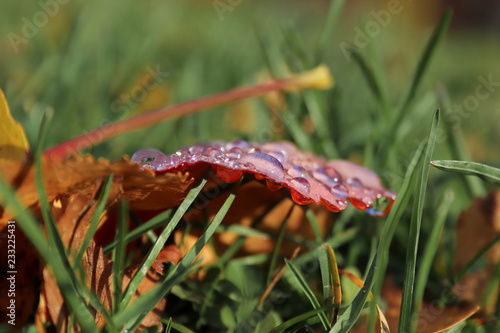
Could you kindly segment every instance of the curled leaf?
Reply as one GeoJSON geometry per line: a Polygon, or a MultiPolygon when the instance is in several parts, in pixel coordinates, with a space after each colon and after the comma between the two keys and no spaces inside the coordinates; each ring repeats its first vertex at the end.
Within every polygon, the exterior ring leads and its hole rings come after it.
{"type": "Polygon", "coordinates": [[[133,155],[132,160],[147,169],[153,170],[159,173],[181,171],[189,171],[191,166],[206,166],[210,165],[221,182],[235,182],[246,173],[254,175],[255,179],[264,181],[269,189],[278,190],[284,187],[289,189],[291,197],[295,203],[302,205],[310,203],[320,203],[331,211],[338,212],[346,208],[349,200],[355,208],[364,210],[374,216],[383,216],[389,211],[396,196],[394,192],[385,189],[377,175],[373,172],[359,165],[348,161],[338,160],[328,161],[312,154],[300,151],[296,146],[288,142],[273,142],[261,144],[236,140],[228,143],[219,142],[183,147],[173,154],[167,155],[153,149],[144,149],[137,152],[133,155]]]}

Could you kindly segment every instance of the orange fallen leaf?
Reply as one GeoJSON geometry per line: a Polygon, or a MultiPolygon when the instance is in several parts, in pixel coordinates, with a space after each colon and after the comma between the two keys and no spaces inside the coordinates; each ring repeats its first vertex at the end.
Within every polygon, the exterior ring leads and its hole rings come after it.
{"type": "MultiPolygon", "coordinates": [[[[455,253],[455,258],[454,267],[457,272],[460,269],[482,249],[496,237],[500,234],[500,191],[495,191],[490,193],[485,197],[475,199],[470,206],[460,214],[457,226],[457,245],[455,253]]],[[[475,303],[482,303],[488,284],[492,277],[497,266],[500,262],[500,243],[497,242],[484,256],[486,260],[485,266],[482,269],[467,273],[458,283],[455,291],[460,293],[460,297],[468,301],[475,303]]],[[[490,313],[493,311],[496,303],[496,297],[491,297],[490,302],[483,311],[490,313]]]]}
{"type": "MultiPolygon", "coordinates": [[[[416,332],[441,332],[449,329],[469,318],[479,310],[478,306],[465,302],[457,304],[448,304],[442,308],[437,307],[439,299],[434,300],[436,301],[423,302],[417,322],[416,332]]],[[[385,317],[389,326],[394,328],[398,327],[402,295],[402,288],[394,284],[390,275],[384,281],[381,296],[386,304],[385,317]]],[[[366,319],[354,327],[351,331],[357,333],[366,332],[366,319]]]]}
{"type": "MultiPolygon", "coordinates": [[[[96,295],[107,310],[111,310],[113,300],[112,285],[112,261],[103,254],[102,248],[96,246],[95,242],[91,241],[84,260],[83,265],[87,287],[96,295]]],[[[44,268],[43,278],[41,300],[37,313],[37,319],[42,323],[50,322],[54,324],[58,332],[68,331],[69,313],[64,304],[64,300],[53,276],[49,268],[44,268]]],[[[146,276],[142,281],[132,299],[133,300],[152,289],[160,281],[160,276],[164,274],[163,265],[168,262],[177,264],[180,259],[180,255],[176,246],[171,245],[165,247],[160,253],[146,276]]],[[[166,300],[162,299],[157,305],[142,321],[137,331],[142,331],[148,327],[157,326],[161,332],[163,325],[160,320],[166,305],[166,300]]],[[[122,281],[123,291],[141,264],[142,258],[124,270],[122,281]]],[[[104,327],[105,321],[104,317],[99,311],[93,311],[97,326],[100,328],[104,327]]],[[[71,331],[80,332],[79,328],[74,324],[71,331]]]]}

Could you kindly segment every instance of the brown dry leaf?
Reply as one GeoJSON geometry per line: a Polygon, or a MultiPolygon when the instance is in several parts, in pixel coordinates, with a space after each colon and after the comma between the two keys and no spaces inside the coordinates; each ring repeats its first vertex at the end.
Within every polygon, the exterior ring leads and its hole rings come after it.
{"type": "MultiPolygon", "coordinates": [[[[84,156],[72,156],[62,161],[44,158],[42,166],[44,185],[49,202],[59,197],[69,197],[76,193],[82,193],[90,195],[96,191],[102,181],[110,174],[114,174],[115,180],[122,187],[123,197],[133,203],[132,209],[166,209],[180,204],[189,190],[193,180],[187,173],[181,174],[165,173],[158,176],[150,170],[141,170],[139,165],[133,163],[126,157],[113,163],[101,158],[96,160],[90,155],[84,156]]],[[[37,212],[39,207],[38,202],[38,197],[35,186],[33,168],[30,164],[27,171],[23,166],[23,162],[0,163],[0,174],[5,175],[6,180],[12,183],[17,179],[21,178],[16,185],[18,199],[26,206],[37,212]],[[22,171],[24,176],[19,176],[22,171]]],[[[0,218],[0,229],[6,224],[8,220],[14,217],[6,211],[0,218]]]]}
{"type": "MultiPolygon", "coordinates": [[[[461,268],[485,246],[500,234],[500,191],[495,191],[482,198],[476,198],[468,209],[461,213],[458,221],[457,230],[457,243],[454,266],[456,271],[461,268]]],[[[467,273],[454,290],[461,298],[474,303],[481,303],[485,295],[485,291],[494,272],[496,267],[500,261],[500,243],[496,243],[484,256],[488,262],[486,266],[482,269],[474,272],[467,273]]],[[[492,297],[490,302],[484,311],[491,313],[494,309],[496,298],[492,297]]],[[[498,293],[494,291],[495,296],[498,293]]]]}
{"type": "MultiPolygon", "coordinates": [[[[416,332],[422,333],[441,332],[449,329],[467,319],[479,310],[479,307],[468,303],[462,303],[454,305],[449,304],[442,308],[437,308],[438,298],[434,301],[428,302],[423,302],[419,315],[416,332]]],[[[382,288],[382,292],[381,296],[386,303],[385,316],[389,327],[396,328],[398,327],[402,295],[402,288],[394,284],[390,275],[385,280],[382,288]]],[[[357,333],[366,332],[366,319],[355,327],[350,331],[357,333]]]]}
{"type": "MultiPolygon", "coordinates": [[[[106,309],[110,310],[112,305],[113,295],[111,287],[112,285],[112,261],[104,255],[101,247],[97,247],[95,242],[91,241],[83,263],[83,267],[85,274],[87,287],[94,293],[99,296],[100,300],[106,309]]],[[[54,324],[58,332],[63,332],[67,330],[67,326],[69,322],[69,313],[67,309],[64,305],[64,301],[56,282],[49,269],[45,267],[43,275],[44,279],[42,285],[41,301],[37,313],[37,318],[39,322],[43,323],[48,321],[54,324]]],[[[179,251],[175,245],[168,245],[160,253],[148,273],[139,286],[131,301],[132,302],[139,296],[151,290],[160,281],[160,276],[164,274],[163,265],[168,262],[177,264],[181,257],[179,251]]],[[[158,326],[160,331],[163,326],[160,319],[166,305],[166,300],[162,299],[152,311],[144,318],[137,331],[141,331],[148,327],[158,326]]],[[[137,270],[142,260],[142,258],[127,268],[122,279],[123,291],[137,270]]],[[[105,325],[105,320],[101,313],[94,311],[95,321],[100,329],[105,325]]],[[[77,332],[79,329],[75,324],[72,330],[77,332]]]]}

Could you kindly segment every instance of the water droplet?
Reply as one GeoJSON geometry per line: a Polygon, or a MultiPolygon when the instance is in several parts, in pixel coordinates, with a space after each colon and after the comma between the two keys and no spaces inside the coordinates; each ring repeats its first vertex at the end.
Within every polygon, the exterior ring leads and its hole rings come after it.
{"type": "Polygon", "coordinates": [[[306,195],[309,194],[310,190],[310,184],[308,180],[302,177],[298,177],[291,179],[290,182],[294,188],[295,189],[302,194],[306,195]]]}
{"type": "Polygon", "coordinates": [[[353,177],[348,179],[347,179],[346,183],[350,186],[355,187],[363,187],[363,185],[359,178],[353,177]]]}
{"type": "Polygon", "coordinates": [[[280,189],[284,186],[281,184],[277,183],[272,180],[268,179],[266,179],[266,184],[269,189],[273,191],[281,190],[280,189]]]}
{"type": "Polygon", "coordinates": [[[334,169],[330,167],[318,167],[313,173],[313,177],[317,180],[328,186],[332,187],[339,184],[339,183],[342,179],[339,173],[334,169]]]}
{"type": "Polygon", "coordinates": [[[308,177],[308,173],[306,169],[300,166],[298,166],[296,165],[289,169],[288,169],[287,173],[292,177],[301,177],[305,178],[308,177]]]}
{"type": "Polygon", "coordinates": [[[168,168],[168,166],[172,166],[176,165],[181,162],[181,158],[179,155],[175,154],[170,154],[172,155],[167,156],[165,162],[165,164],[168,168]]]}
{"type": "Polygon", "coordinates": [[[260,148],[257,147],[253,147],[249,149],[248,151],[249,155],[251,153],[259,152],[263,152],[262,151],[260,148]]]}
{"type": "Polygon", "coordinates": [[[313,200],[299,193],[299,192],[292,188],[291,190],[291,194],[292,200],[296,203],[300,205],[304,205],[309,203],[313,201],[313,200]]]}
{"type": "Polygon", "coordinates": [[[201,146],[195,145],[190,147],[189,148],[189,152],[193,155],[201,154],[202,152],[205,148],[201,146]]]}
{"type": "Polygon", "coordinates": [[[340,207],[335,204],[334,204],[323,198],[320,198],[320,202],[322,203],[324,207],[333,212],[338,212],[342,210],[341,207],[340,207]]]}
{"type": "Polygon", "coordinates": [[[365,210],[366,212],[372,216],[376,217],[380,217],[386,215],[392,206],[393,202],[390,198],[384,197],[379,194],[375,200],[374,200],[372,205],[365,210]]]}
{"type": "Polygon", "coordinates": [[[183,147],[178,150],[177,150],[176,154],[181,157],[190,157],[191,155],[191,154],[188,147],[183,147]]]}
{"type": "Polygon", "coordinates": [[[151,164],[152,163],[156,162],[155,164],[161,163],[165,161],[166,157],[163,153],[158,150],[154,149],[141,149],[133,154],[131,160],[133,163],[137,163],[141,165],[142,166],[147,166],[151,164]]]}
{"type": "Polygon", "coordinates": [[[234,148],[239,148],[242,152],[246,152],[250,149],[250,145],[246,141],[240,140],[234,140],[226,144],[225,149],[227,151],[229,151],[234,148]]]}
{"type": "Polygon", "coordinates": [[[266,177],[265,176],[257,173],[255,174],[254,175],[257,180],[262,180],[266,177]]]}
{"type": "MultiPolygon", "coordinates": [[[[240,164],[250,163],[255,166],[256,172],[266,176],[278,182],[282,180],[284,176],[284,169],[282,164],[275,158],[267,154],[258,152],[250,154],[246,155],[242,155],[238,162],[240,164]]],[[[256,178],[258,177],[256,174],[256,178]]]]}
{"type": "Polygon", "coordinates": [[[362,198],[358,195],[354,196],[349,197],[349,200],[353,206],[357,209],[362,210],[364,210],[372,206],[373,202],[369,197],[366,197],[362,198]]]}
{"type": "Polygon", "coordinates": [[[220,179],[225,182],[230,183],[238,181],[243,175],[243,171],[241,170],[236,170],[227,168],[219,165],[214,165],[216,166],[212,166],[212,168],[220,179]]]}
{"type": "Polygon", "coordinates": [[[248,162],[243,163],[239,163],[239,162],[238,160],[238,165],[243,168],[249,170],[251,170],[252,171],[256,169],[254,165],[252,163],[248,162]]]}
{"type": "Polygon", "coordinates": [[[346,199],[348,196],[348,191],[347,187],[341,184],[340,184],[333,186],[330,190],[330,192],[338,198],[341,199],[346,199]]]}
{"type": "Polygon", "coordinates": [[[243,150],[241,148],[235,147],[229,149],[228,150],[226,146],[226,156],[230,159],[234,159],[232,160],[238,159],[240,158],[242,154],[244,154],[243,150]]]}
{"type": "Polygon", "coordinates": [[[205,147],[201,153],[202,155],[210,158],[219,159],[223,158],[223,153],[218,148],[214,147],[205,147]]]}
{"type": "Polygon", "coordinates": [[[341,207],[342,210],[346,208],[348,204],[347,199],[337,199],[336,202],[335,202],[338,207],[341,207]]]}
{"type": "Polygon", "coordinates": [[[276,159],[281,163],[286,163],[286,152],[283,150],[279,151],[273,151],[268,153],[268,154],[276,159]]]}

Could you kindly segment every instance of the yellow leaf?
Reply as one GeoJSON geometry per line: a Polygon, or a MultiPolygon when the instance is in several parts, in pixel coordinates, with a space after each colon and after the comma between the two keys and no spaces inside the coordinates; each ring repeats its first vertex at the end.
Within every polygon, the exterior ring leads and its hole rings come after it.
{"type": "Polygon", "coordinates": [[[19,161],[24,159],[29,149],[28,141],[24,130],[21,124],[15,122],[11,115],[5,96],[2,90],[0,88],[0,160],[15,160],[19,161]]]}

